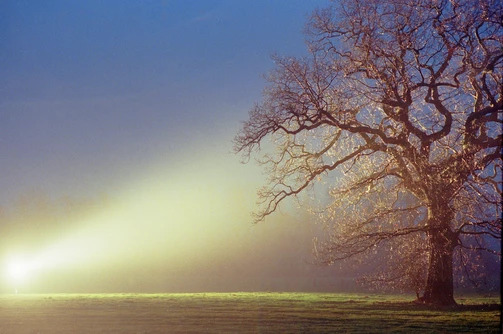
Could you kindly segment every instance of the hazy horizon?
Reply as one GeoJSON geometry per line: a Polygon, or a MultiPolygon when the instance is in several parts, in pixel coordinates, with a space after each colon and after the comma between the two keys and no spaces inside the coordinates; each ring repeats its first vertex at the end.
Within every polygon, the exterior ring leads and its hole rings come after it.
{"type": "Polygon", "coordinates": [[[301,218],[294,202],[262,225],[252,226],[250,212],[255,208],[256,190],[266,179],[254,162],[242,166],[239,156],[232,154],[232,140],[254,103],[259,102],[265,82],[263,78],[274,65],[271,54],[302,55],[305,51],[303,30],[308,14],[317,7],[323,7],[328,1],[220,1],[158,1],[138,3],[134,1],[38,2],[3,1],[0,5],[0,107],[0,158],[2,169],[0,203],[3,240],[0,248],[1,292],[35,292],[106,291],[294,290],[329,289],[340,284],[332,268],[320,268],[311,263],[312,237],[317,227],[301,218]]]}
{"type": "MultiPolygon", "coordinates": [[[[59,0],[47,2],[6,0],[0,3],[0,135],[0,236],[0,293],[73,292],[192,292],[215,291],[357,291],[354,276],[379,264],[376,260],[359,270],[345,261],[328,268],[314,263],[312,238],[323,233],[323,227],[292,198],[262,224],[253,225],[250,213],[256,209],[257,190],[267,182],[267,176],[256,161],[242,165],[240,156],[233,153],[233,139],[255,104],[261,101],[267,75],[275,66],[272,55],[306,56],[304,28],[311,11],[328,6],[329,0],[266,0],[246,1],[224,0],[192,1],[71,1],[59,0]]],[[[315,187],[301,199],[323,201],[324,195],[315,187]]]]}

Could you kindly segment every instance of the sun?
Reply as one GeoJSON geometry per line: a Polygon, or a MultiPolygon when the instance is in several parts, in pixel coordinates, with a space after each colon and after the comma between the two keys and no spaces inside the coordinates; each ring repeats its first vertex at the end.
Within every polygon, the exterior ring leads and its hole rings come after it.
{"type": "Polygon", "coordinates": [[[7,274],[8,276],[12,281],[19,282],[25,281],[29,276],[29,274],[31,267],[28,263],[22,262],[15,262],[13,261],[8,263],[7,268],[7,274]]]}

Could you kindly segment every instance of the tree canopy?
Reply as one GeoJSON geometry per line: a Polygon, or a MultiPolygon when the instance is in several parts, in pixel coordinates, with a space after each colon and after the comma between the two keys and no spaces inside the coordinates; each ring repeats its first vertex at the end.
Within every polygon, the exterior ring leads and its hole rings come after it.
{"type": "Polygon", "coordinates": [[[394,253],[422,245],[428,255],[423,302],[435,304],[455,304],[453,296],[453,254],[456,249],[483,250],[499,254],[501,239],[502,145],[503,101],[503,5],[497,0],[392,0],[342,0],[312,14],[307,26],[309,55],[303,58],[275,57],[276,69],[270,74],[262,103],[256,105],[235,139],[235,149],[247,158],[259,152],[262,144],[270,140],[275,150],[259,155],[270,177],[268,184],[258,192],[261,204],[256,213],[256,221],[261,221],[274,212],[285,199],[296,196],[324,180],[329,181],[331,201],[319,215],[329,227],[325,238],[317,244],[318,255],[326,263],[366,253],[385,243],[400,242],[394,253]]]}

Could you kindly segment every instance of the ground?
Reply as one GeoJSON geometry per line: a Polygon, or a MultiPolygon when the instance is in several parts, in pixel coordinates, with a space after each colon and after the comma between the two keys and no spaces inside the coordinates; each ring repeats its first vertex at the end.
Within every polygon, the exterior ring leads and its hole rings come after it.
{"type": "Polygon", "coordinates": [[[457,297],[461,306],[455,309],[444,309],[430,310],[423,306],[411,303],[412,296],[312,293],[199,293],[195,294],[64,294],[42,295],[0,295],[0,334],[19,333],[237,333],[380,333],[501,333],[500,312],[500,298],[457,297]]]}

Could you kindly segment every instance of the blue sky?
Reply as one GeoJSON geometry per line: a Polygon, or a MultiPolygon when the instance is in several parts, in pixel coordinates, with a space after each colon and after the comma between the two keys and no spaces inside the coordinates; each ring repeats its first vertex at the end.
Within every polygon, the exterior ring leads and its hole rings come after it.
{"type": "Polygon", "coordinates": [[[262,75],[273,67],[270,54],[301,55],[305,49],[302,31],[308,14],[325,1],[249,1],[221,0],[217,1],[3,1],[0,5],[0,163],[2,170],[0,203],[6,203],[23,192],[36,189],[54,196],[91,196],[96,192],[111,192],[116,182],[123,183],[162,156],[166,159],[176,160],[179,154],[189,152],[197,156],[199,150],[206,152],[216,148],[220,155],[231,150],[230,140],[253,104],[259,101],[264,82],[262,75]]]}

